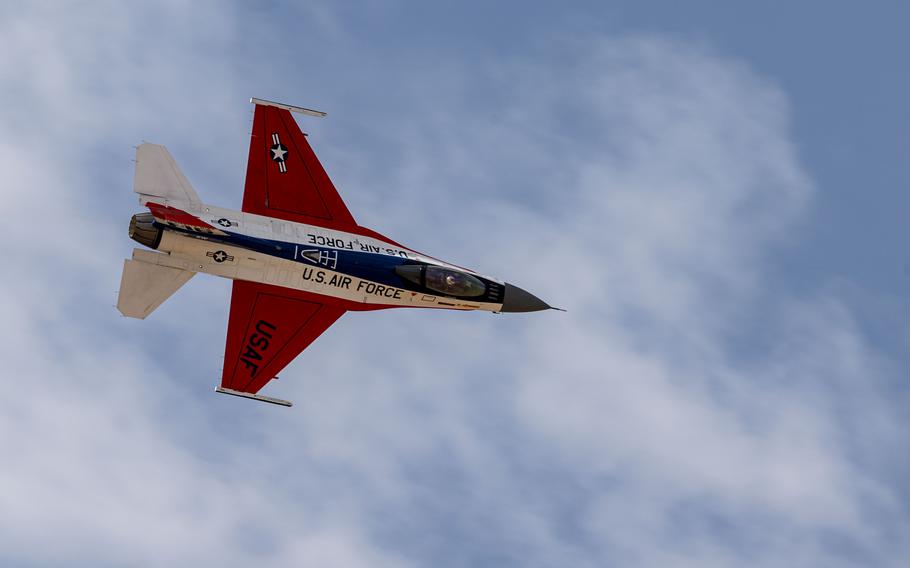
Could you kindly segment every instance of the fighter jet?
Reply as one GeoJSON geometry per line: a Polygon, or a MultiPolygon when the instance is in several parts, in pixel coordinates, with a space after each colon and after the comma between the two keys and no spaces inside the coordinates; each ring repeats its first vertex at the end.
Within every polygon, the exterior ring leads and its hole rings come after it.
{"type": "Polygon", "coordinates": [[[346,312],[396,308],[417,308],[503,312],[528,312],[551,309],[547,303],[519,287],[422,254],[356,222],[290,112],[320,117],[326,114],[301,107],[252,98],[250,102],[255,105],[244,194],[240,212],[203,203],[164,146],[144,143],[137,147],[134,185],[140,204],[150,211],[131,216],[128,236],[148,249],[136,248],[124,264],[117,307],[124,316],[144,319],[198,272],[233,279],[223,370],[218,392],[291,407],[290,401],[258,394],[264,386],[346,312]]]}

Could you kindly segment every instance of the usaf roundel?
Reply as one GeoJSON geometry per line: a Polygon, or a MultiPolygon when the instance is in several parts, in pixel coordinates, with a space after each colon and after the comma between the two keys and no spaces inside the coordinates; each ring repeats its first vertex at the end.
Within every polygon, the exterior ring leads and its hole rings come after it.
{"type": "Polygon", "coordinates": [[[272,140],[273,143],[269,150],[271,159],[278,164],[280,173],[285,173],[287,169],[285,161],[288,154],[288,148],[281,143],[278,136],[278,133],[272,133],[272,140]]]}

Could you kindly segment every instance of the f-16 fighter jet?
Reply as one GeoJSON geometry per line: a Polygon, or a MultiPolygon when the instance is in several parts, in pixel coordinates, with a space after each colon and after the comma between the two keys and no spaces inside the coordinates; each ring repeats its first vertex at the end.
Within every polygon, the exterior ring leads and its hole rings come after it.
{"type": "Polygon", "coordinates": [[[122,315],[144,319],[199,271],[234,280],[221,384],[215,391],[288,406],[292,403],[257,393],[345,312],[395,308],[426,308],[504,312],[526,312],[550,309],[546,303],[521,288],[424,255],[357,223],[328,177],[290,112],[323,117],[322,112],[253,98],[255,109],[242,207],[239,212],[203,203],[164,146],[145,143],[137,147],[134,190],[149,212],[132,216],[128,236],[149,249],[134,249],[131,259],[125,261],[117,306],[122,315]]]}

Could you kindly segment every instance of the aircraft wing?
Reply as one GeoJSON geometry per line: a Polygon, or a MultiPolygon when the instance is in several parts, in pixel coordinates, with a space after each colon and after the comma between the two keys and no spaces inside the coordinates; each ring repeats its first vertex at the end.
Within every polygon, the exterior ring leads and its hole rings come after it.
{"type": "Polygon", "coordinates": [[[254,98],[255,109],[242,211],[292,221],[342,229],[356,227],[356,222],[341,198],[291,114],[285,105],[277,106],[254,98]]]}
{"type": "Polygon", "coordinates": [[[271,285],[235,280],[233,285],[222,379],[220,391],[288,405],[285,401],[254,395],[340,317],[346,310],[335,305],[321,303],[318,296],[271,285]]]}

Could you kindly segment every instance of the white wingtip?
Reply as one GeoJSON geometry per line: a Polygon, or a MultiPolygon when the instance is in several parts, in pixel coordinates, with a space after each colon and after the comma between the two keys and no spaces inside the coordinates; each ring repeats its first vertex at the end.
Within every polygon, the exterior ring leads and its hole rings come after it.
{"type": "Polygon", "coordinates": [[[327,113],[320,111],[292,105],[270,101],[253,97],[250,99],[250,103],[265,106],[271,106],[287,110],[291,112],[295,112],[317,117],[325,117],[327,113]]]}
{"type": "Polygon", "coordinates": [[[259,401],[287,407],[292,407],[292,402],[285,400],[258,394],[244,392],[222,387],[216,387],[215,392],[223,394],[227,394],[259,401]]]}

